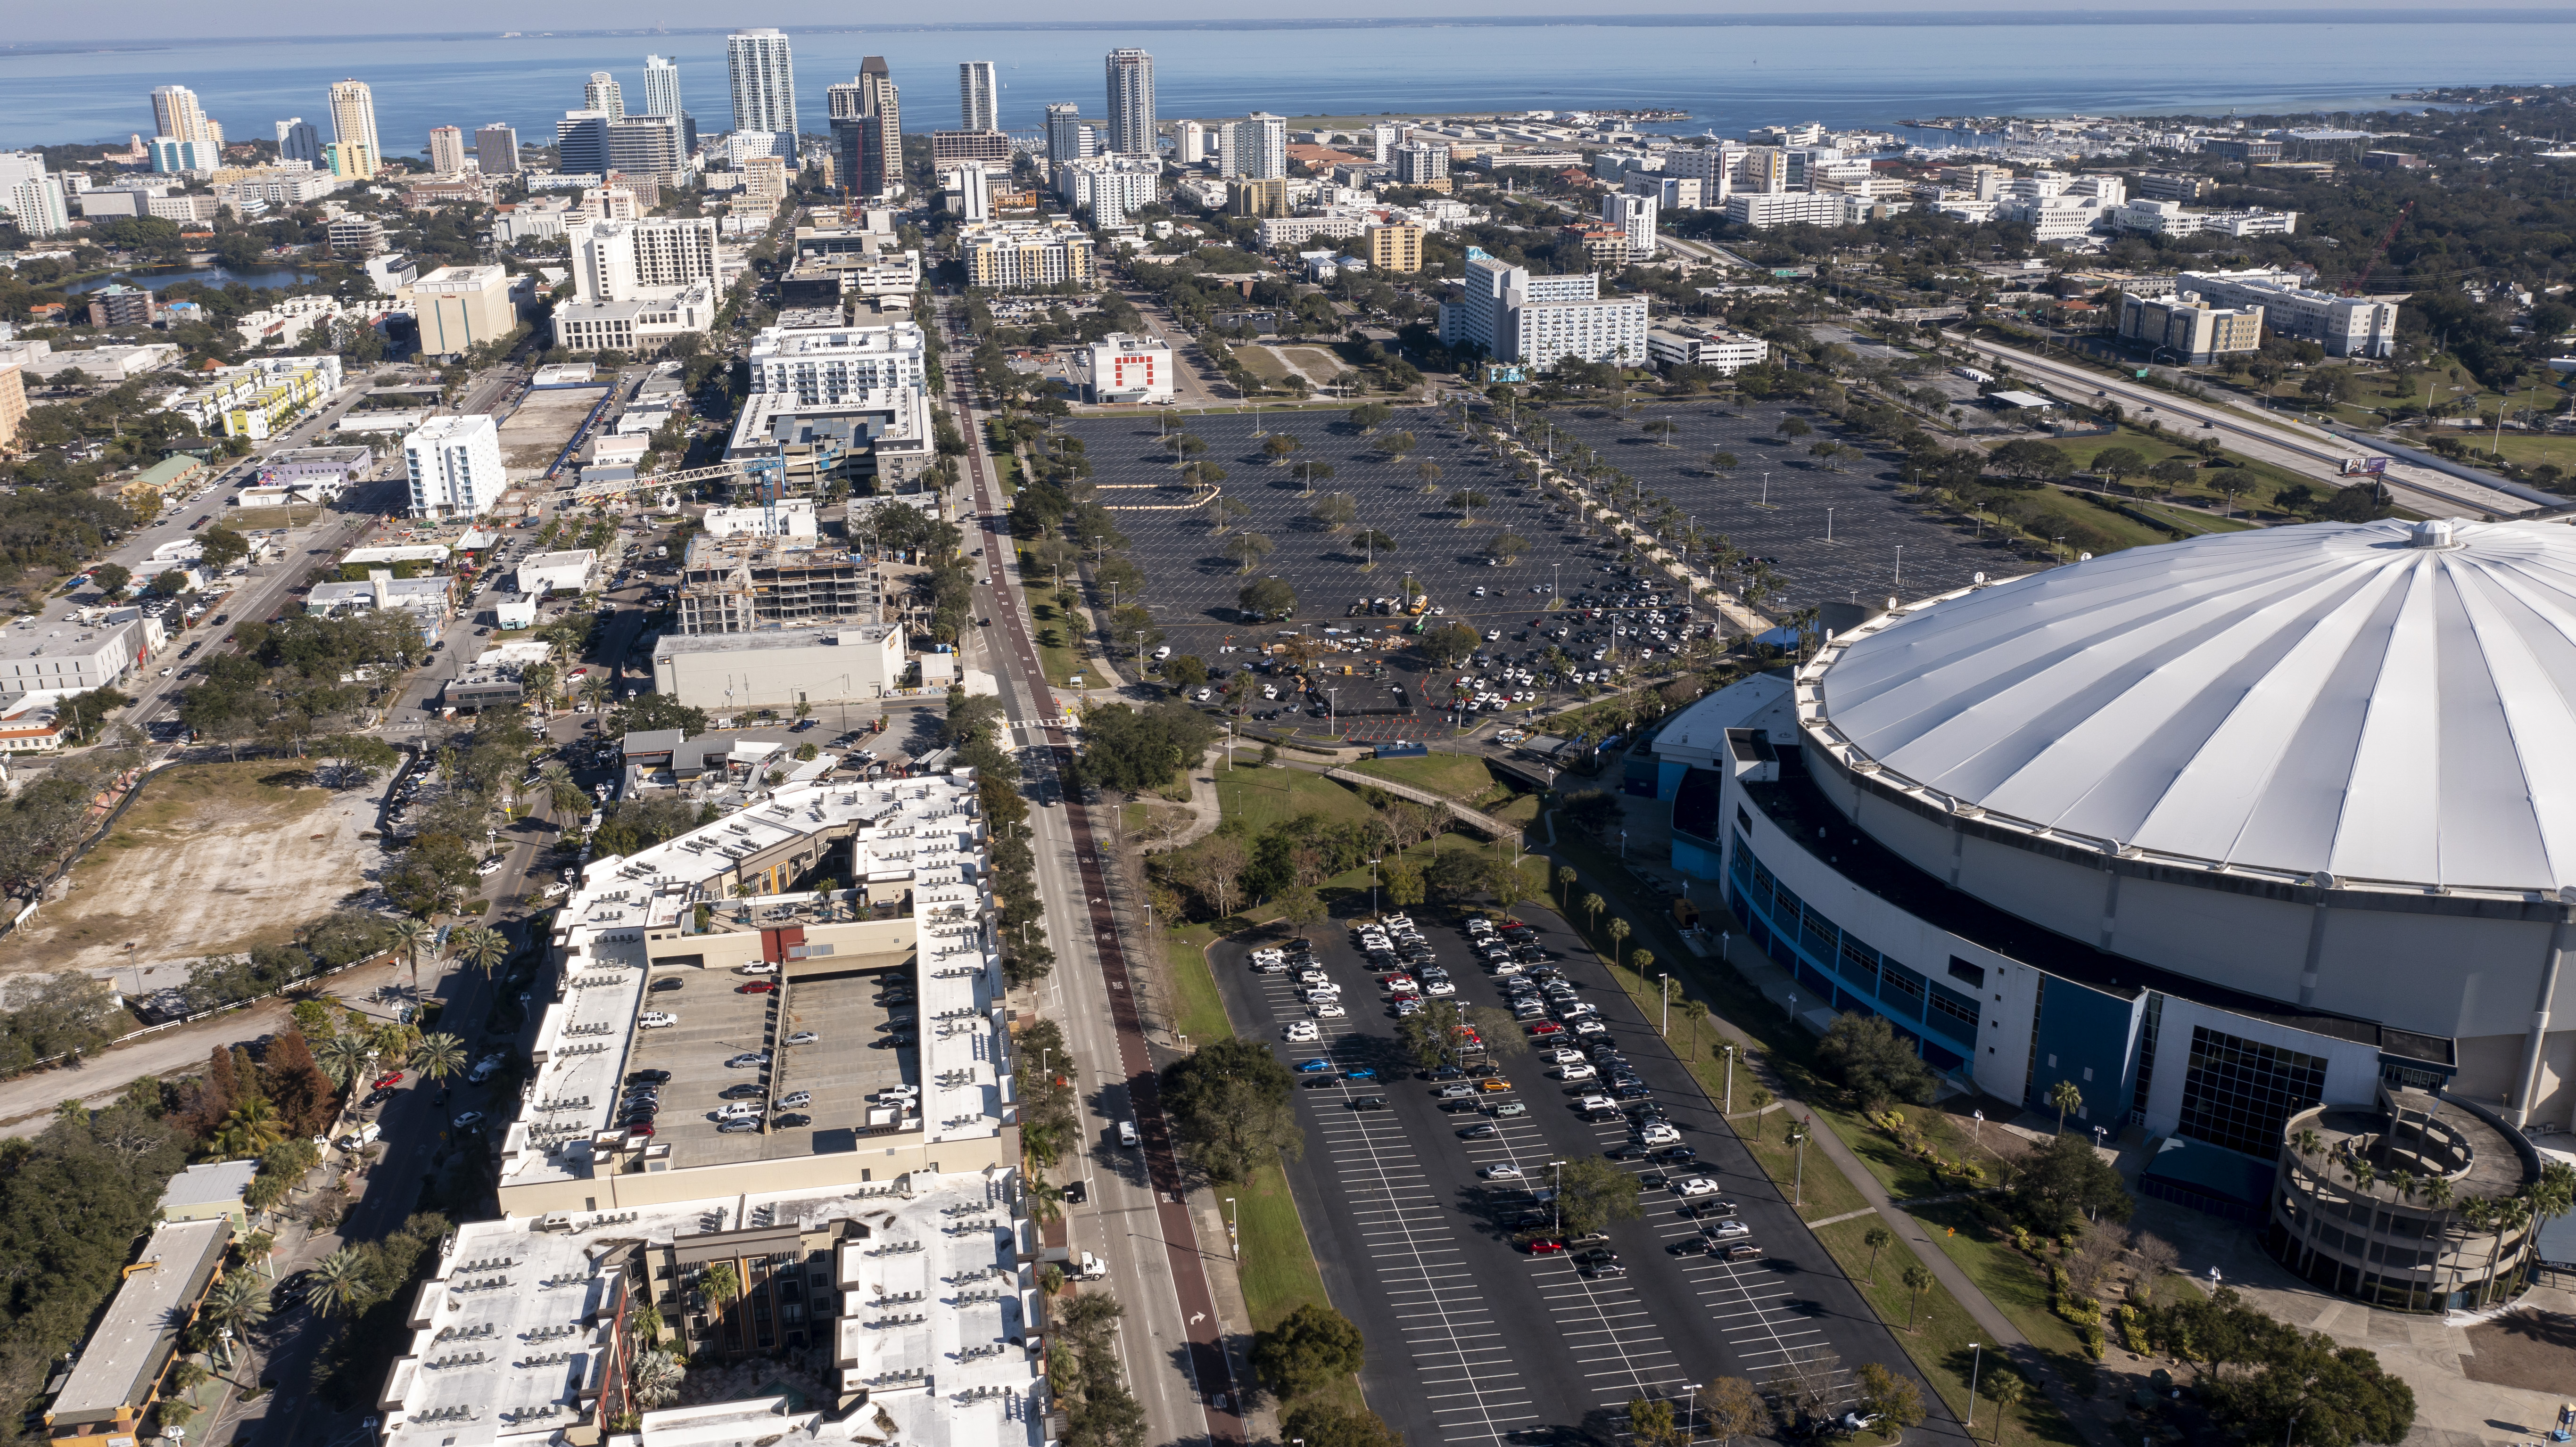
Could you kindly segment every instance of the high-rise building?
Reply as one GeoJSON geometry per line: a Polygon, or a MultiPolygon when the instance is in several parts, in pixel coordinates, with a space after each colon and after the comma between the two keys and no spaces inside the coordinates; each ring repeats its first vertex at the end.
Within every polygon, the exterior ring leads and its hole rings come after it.
{"type": "Polygon", "coordinates": [[[609,71],[592,72],[584,89],[583,109],[605,112],[611,120],[622,119],[626,113],[622,93],[622,88],[609,71]]]}
{"type": "Polygon", "coordinates": [[[566,112],[557,125],[558,171],[564,174],[582,174],[603,175],[609,168],[608,145],[608,118],[605,112],[589,110],[566,112]]]}
{"type": "Polygon", "coordinates": [[[464,518],[478,515],[496,504],[508,485],[493,418],[488,413],[435,417],[404,438],[403,449],[410,487],[411,517],[431,519],[464,518]]]}
{"type": "Polygon", "coordinates": [[[952,209],[965,224],[981,223],[990,219],[990,186],[985,162],[977,160],[963,160],[948,168],[949,188],[955,199],[952,209]]]}
{"type": "Polygon", "coordinates": [[[429,134],[428,152],[433,175],[444,177],[460,174],[465,168],[466,153],[463,133],[460,128],[451,125],[432,128],[429,134]]]}
{"type": "Polygon", "coordinates": [[[1269,113],[1255,113],[1242,120],[1229,123],[1221,129],[1219,153],[1221,175],[1257,179],[1283,178],[1286,174],[1285,117],[1269,113]]]}
{"type": "Polygon", "coordinates": [[[1208,160],[1209,145],[1207,128],[1198,121],[1186,120],[1175,123],[1175,160],[1184,165],[1196,165],[1208,160]]]}
{"type": "Polygon", "coordinates": [[[788,37],[775,28],[737,30],[728,36],[727,49],[735,130],[784,134],[791,152],[796,124],[792,59],[788,37]]]}
{"type": "Polygon", "coordinates": [[[220,125],[207,117],[192,89],[180,86],[164,86],[152,91],[151,98],[156,134],[184,141],[206,142],[219,149],[224,142],[220,125]]]}
{"type": "Polygon", "coordinates": [[[1048,160],[1051,166],[1061,166],[1071,161],[1081,159],[1090,154],[1084,144],[1084,133],[1089,129],[1080,121],[1078,104],[1070,102],[1048,103],[1045,110],[1045,134],[1048,160]]]}
{"type": "Polygon", "coordinates": [[[1395,148],[1404,142],[1404,129],[1392,124],[1378,124],[1371,127],[1372,159],[1375,164],[1391,164],[1395,148]]]}
{"type": "Polygon", "coordinates": [[[1462,301],[1440,305],[1439,326],[1440,341],[1451,347],[1475,346],[1494,362],[1546,371],[1568,355],[1587,361],[1642,365],[1647,359],[1648,301],[1642,296],[1602,299],[1597,274],[1536,276],[1473,247],[1467,249],[1462,301]]]}
{"type": "Polygon", "coordinates": [[[365,83],[352,79],[332,84],[328,91],[335,143],[340,147],[336,172],[346,179],[368,179],[376,176],[383,154],[378,135],[371,88],[365,83]]]}
{"type": "Polygon", "coordinates": [[[866,56],[856,79],[864,129],[855,180],[857,193],[870,197],[890,196],[900,193],[903,177],[900,104],[898,91],[883,56],[866,56]]]}
{"type": "Polygon", "coordinates": [[[53,236],[69,229],[69,212],[60,177],[49,175],[42,154],[32,151],[0,152],[0,204],[22,231],[32,237],[53,236]]]}
{"type": "Polygon", "coordinates": [[[279,160],[288,162],[301,161],[318,168],[323,160],[317,128],[298,117],[275,122],[275,134],[279,160]]]}
{"type": "Polygon", "coordinates": [[[1108,117],[1106,149],[1114,153],[1153,156],[1156,152],[1156,106],[1153,56],[1141,49],[1121,48],[1108,53],[1105,64],[1108,117]]]}
{"type": "Polygon", "coordinates": [[[207,173],[221,166],[220,148],[211,142],[202,140],[181,140],[166,136],[155,136],[148,151],[153,171],[162,174],[207,173]]]}
{"type": "Polygon", "coordinates": [[[1446,144],[1431,142],[1412,142],[1396,147],[1393,153],[1395,180],[1402,185],[1447,189],[1451,151],[1446,144]]]}
{"type": "Polygon", "coordinates": [[[1603,222],[1622,231],[1626,237],[1630,256],[1640,258],[1654,255],[1658,249],[1658,198],[1646,195],[1611,193],[1602,197],[1600,214],[1603,222]]]}
{"type": "Polygon", "coordinates": [[[683,113],[678,69],[670,59],[649,54],[645,59],[644,80],[644,114],[679,118],[683,113]]]}
{"type": "Polygon", "coordinates": [[[627,117],[608,122],[605,128],[606,160],[604,171],[614,171],[630,179],[648,179],[664,185],[677,185],[686,179],[688,160],[680,117],[652,115],[627,117]]]}
{"type": "Polygon", "coordinates": [[[960,129],[970,131],[996,131],[1001,129],[998,123],[998,86],[994,63],[987,61],[969,61],[960,64],[960,129]]]}
{"type": "Polygon", "coordinates": [[[479,170],[487,176],[516,174],[520,169],[517,138],[514,127],[501,123],[490,123],[478,128],[475,137],[475,149],[479,170]]]}
{"type": "Polygon", "coordinates": [[[1381,272],[1416,273],[1422,269],[1422,243],[1424,232],[1422,226],[1408,223],[1369,226],[1366,230],[1367,257],[1373,269],[1381,272]]]}
{"type": "Polygon", "coordinates": [[[846,191],[858,192],[864,168],[863,158],[868,142],[869,127],[865,111],[865,87],[855,81],[831,85],[827,91],[827,109],[834,185],[846,191]]]}

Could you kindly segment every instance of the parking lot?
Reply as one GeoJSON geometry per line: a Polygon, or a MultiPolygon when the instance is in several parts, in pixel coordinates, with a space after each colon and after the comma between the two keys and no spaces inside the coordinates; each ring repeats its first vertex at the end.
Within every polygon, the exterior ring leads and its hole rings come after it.
{"type": "Polygon", "coordinates": [[[889,1085],[920,1082],[911,1003],[888,994],[909,992],[909,970],[846,971],[786,980],[784,990],[746,994],[738,990],[752,978],[725,971],[686,966],[654,971],[643,1008],[676,1015],[676,1025],[637,1031],[630,1068],[671,1072],[662,1086],[654,1140],[672,1147],[676,1163],[692,1166],[855,1150],[853,1123],[866,1120],[868,1097],[889,1085]],[[740,1098],[767,1127],[759,1131],[721,1131],[727,1089],[751,1086],[740,1098]],[[804,1031],[818,1038],[800,1046],[785,1043],[804,1031]],[[791,1107],[779,1104],[801,1092],[811,1098],[791,1107]],[[746,1059],[765,1050],[766,1064],[746,1059]]]}
{"type": "MultiPolygon", "coordinates": [[[[1181,508],[1190,496],[1152,418],[1081,419],[1061,429],[1083,438],[1101,500],[1130,541],[1127,551],[1149,579],[1145,601],[1173,650],[1230,670],[1250,651],[1297,633],[1327,646],[1321,665],[1353,737],[1418,737],[1435,729],[1453,674],[1433,671],[1409,648],[1411,619],[1396,615],[1349,616],[1354,602],[1401,597],[1409,578],[1443,611],[1425,626],[1456,622],[1495,636],[1490,652],[1534,661],[1566,620],[1548,615],[1549,600],[1611,581],[1614,554],[1572,530],[1567,516],[1464,441],[1453,413],[1413,408],[1364,437],[1338,411],[1171,417],[1209,444],[1200,459],[1224,468],[1223,496],[1247,510],[1220,534],[1211,507],[1181,508]],[[1287,581],[1299,600],[1294,620],[1255,624],[1239,618],[1237,598],[1245,584],[1266,576],[1287,581]],[[1355,519],[1336,531],[1310,517],[1321,497],[1335,491],[1353,499],[1355,519]],[[1222,551],[1242,531],[1268,538],[1274,550],[1248,571],[1222,551]],[[1525,538],[1526,550],[1508,565],[1489,563],[1486,546],[1503,531],[1525,538]],[[1283,465],[1273,466],[1255,426],[1299,441],[1283,465]],[[1353,540],[1364,530],[1385,534],[1397,546],[1374,557],[1353,540]],[[1300,469],[1309,462],[1331,467],[1306,496],[1300,469]],[[1411,451],[1390,454],[1381,443],[1406,431],[1416,440],[1411,451]],[[1462,490],[1483,496],[1472,506],[1450,505],[1462,490]]],[[[1571,632],[1563,644],[1580,659],[1608,637],[1586,644],[1571,632]]],[[[1293,708],[1285,699],[1254,705],[1293,708]]]]}
{"type": "Polygon", "coordinates": [[[1732,407],[1700,403],[1650,406],[1633,421],[1604,409],[1554,409],[1543,415],[1556,429],[1560,454],[1569,438],[1591,447],[1648,492],[1664,495],[1705,534],[1722,534],[1747,555],[1768,560],[1777,593],[1766,605],[1776,612],[1831,602],[1876,602],[1894,594],[1913,599],[1967,585],[1979,571],[1996,580],[2030,567],[2001,542],[1981,541],[1917,514],[1899,498],[1896,467],[1872,456],[1812,457],[1809,449],[1820,440],[1843,440],[1827,419],[1807,409],[1752,402],[1732,407]],[[1784,440],[1775,429],[1794,409],[1816,432],[1784,440]],[[1642,429],[1666,417],[1679,427],[1668,447],[1642,429]],[[1717,450],[1732,453],[1739,463],[1731,473],[1715,473],[1708,461],[1717,450]]]}
{"type": "MultiPolygon", "coordinates": [[[[1620,1162],[1641,1180],[1642,1219],[1611,1222],[1605,1234],[1625,1274],[1584,1268],[1575,1257],[1600,1243],[1574,1242],[1575,1255],[1520,1248],[1554,1163],[1629,1150],[1641,1139],[1626,1117],[1578,1114],[1574,1099],[1600,1086],[1552,1080],[1537,1054],[1496,1054],[1497,1090],[1479,1078],[1435,1082],[1401,1054],[1393,1008],[1340,921],[1312,935],[1318,964],[1340,989],[1346,1016],[1318,1020],[1313,1043],[1284,1041],[1285,1027],[1310,1015],[1290,974],[1254,974],[1247,943],[1223,942],[1211,953],[1233,1018],[1292,1062],[1329,1061],[1331,1070],[1300,1070],[1298,1098],[1312,1135],[1290,1178],[1331,1293],[1367,1337],[1366,1394],[1410,1441],[1532,1441],[1577,1431],[1605,1441],[1625,1430],[1624,1404],[1638,1395],[1675,1399],[1721,1375],[1765,1383],[1792,1365],[1825,1381],[1828,1399],[1848,1406],[1858,1366],[1872,1360],[1914,1377],[1896,1342],[1696,1088],[1679,1059],[1562,922],[1544,908],[1522,907],[1548,960],[1598,1016],[1696,1160],[1620,1162]],[[1748,1231],[1726,1243],[1759,1246],[1755,1259],[1675,1253],[1674,1244],[1703,1236],[1669,1181],[1710,1177],[1748,1231]]],[[[1460,927],[1415,914],[1466,1006],[1500,1006],[1500,982],[1476,966],[1460,927]]]]}

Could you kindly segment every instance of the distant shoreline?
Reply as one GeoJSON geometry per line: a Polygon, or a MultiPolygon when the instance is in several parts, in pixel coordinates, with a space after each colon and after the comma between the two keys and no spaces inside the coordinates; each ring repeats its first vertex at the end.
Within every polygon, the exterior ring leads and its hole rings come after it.
{"type": "MultiPolygon", "coordinates": [[[[1228,32],[1343,30],[1549,28],[1562,27],[1661,29],[1726,28],[2232,26],[2296,24],[2312,26],[2389,25],[2426,26],[2576,24],[2576,6],[2459,10],[2267,10],[2259,9],[2128,11],[1779,12],[1726,15],[1589,15],[1260,18],[1235,20],[1156,19],[791,26],[792,34],[1228,32]]],[[[265,36],[229,35],[139,40],[104,38],[0,44],[0,55],[177,52],[198,44],[254,39],[271,44],[346,45],[353,41],[448,41],[698,37],[726,35],[734,26],[680,28],[632,28],[446,32],[339,32],[265,36]]]]}

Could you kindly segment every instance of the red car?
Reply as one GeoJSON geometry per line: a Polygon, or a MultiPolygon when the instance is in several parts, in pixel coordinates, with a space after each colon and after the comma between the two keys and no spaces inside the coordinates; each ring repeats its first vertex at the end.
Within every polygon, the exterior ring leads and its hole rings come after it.
{"type": "Polygon", "coordinates": [[[374,1080],[371,1085],[377,1089],[389,1088],[398,1084],[405,1078],[404,1072],[398,1070],[385,1073],[374,1080]]]}
{"type": "Polygon", "coordinates": [[[1564,1033],[1564,1027],[1556,1022],[1550,1021],[1539,1021],[1529,1026],[1527,1032],[1530,1037],[1536,1039],[1550,1038],[1564,1033]]]}
{"type": "Polygon", "coordinates": [[[1536,1237],[1524,1242],[1524,1249],[1531,1255],[1558,1254],[1565,1252],[1566,1246],[1563,1240],[1551,1237],[1536,1237]]]}
{"type": "Polygon", "coordinates": [[[626,1134],[638,1137],[650,1137],[656,1134],[655,1127],[650,1123],[642,1123],[629,1126],[625,1128],[626,1134]]]}
{"type": "Polygon", "coordinates": [[[774,992],[776,988],[775,983],[768,981],[752,981],[737,987],[737,993],[750,994],[761,994],[774,992]]]}

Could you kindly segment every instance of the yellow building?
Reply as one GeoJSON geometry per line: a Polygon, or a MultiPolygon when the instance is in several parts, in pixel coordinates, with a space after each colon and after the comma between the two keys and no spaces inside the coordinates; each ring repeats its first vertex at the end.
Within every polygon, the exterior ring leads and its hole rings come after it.
{"type": "Polygon", "coordinates": [[[0,363],[0,452],[13,452],[17,449],[16,439],[27,413],[23,365],[14,362],[0,363]]]}
{"type": "Polygon", "coordinates": [[[1370,226],[1365,232],[1370,266],[1379,271],[1415,273],[1422,269],[1423,228],[1412,223],[1370,226]]]}
{"type": "Polygon", "coordinates": [[[1286,183],[1283,178],[1237,178],[1228,181],[1226,214],[1253,218],[1283,217],[1288,214],[1286,183]]]}
{"type": "Polygon", "coordinates": [[[1031,290],[1065,282],[1088,283],[1096,277],[1090,235],[1072,222],[1012,221],[982,222],[961,228],[957,245],[971,285],[996,290],[1031,290]]]}
{"type": "Polygon", "coordinates": [[[508,272],[498,265],[446,266],[419,278],[409,286],[416,307],[422,353],[445,356],[462,355],[474,346],[495,342],[510,335],[518,325],[508,272]]]}
{"type": "Polygon", "coordinates": [[[326,167],[335,178],[343,180],[358,180],[371,179],[377,174],[377,158],[362,142],[336,142],[323,147],[326,167]]]}

